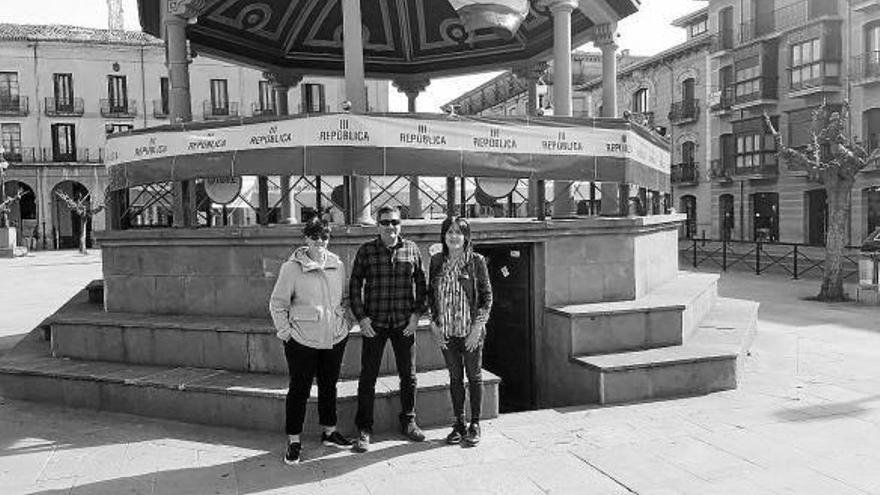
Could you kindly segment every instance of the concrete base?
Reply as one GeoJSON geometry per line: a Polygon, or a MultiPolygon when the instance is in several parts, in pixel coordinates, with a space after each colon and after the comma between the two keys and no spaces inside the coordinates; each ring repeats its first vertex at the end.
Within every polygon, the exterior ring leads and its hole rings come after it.
{"type": "Polygon", "coordinates": [[[17,240],[16,229],[12,227],[2,227],[0,230],[0,258],[10,258],[14,257],[17,240]]]}

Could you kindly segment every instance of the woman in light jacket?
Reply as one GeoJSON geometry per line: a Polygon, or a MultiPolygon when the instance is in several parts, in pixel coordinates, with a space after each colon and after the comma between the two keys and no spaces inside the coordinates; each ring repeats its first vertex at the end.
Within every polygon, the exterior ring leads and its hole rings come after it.
{"type": "Polygon", "coordinates": [[[429,274],[428,301],[432,314],[431,329],[442,350],[450,376],[450,393],[455,417],[452,430],[446,439],[447,443],[475,446],[480,442],[481,433],[479,424],[482,404],[482,347],[493,301],[492,290],[485,258],[472,250],[470,225],[463,217],[449,217],[442,223],[441,232],[442,251],[431,257],[429,274]],[[466,373],[470,398],[470,425],[466,427],[464,410],[465,392],[463,380],[466,373]]]}
{"type": "Polygon", "coordinates": [[[348,447],[352,444],[336,430],[337,417],[336,410],[337,384],[350,326],[347,301],[345,268],[339,257],[328,250],[330,227],[325,220],[314,218],[305,224],[303,231],[306,245],[297,249],[282,266],[269,302],[269,309],[279,338],[283,343],[290,376],[290,383],[286,401],[286,429],[288,444],[283,460],[288,465],[300,462],[302,455],[301,433],[313,379],[317,376],[319,421],[323,429],[321,440],[324,445],[342,448],[348,447]]]}

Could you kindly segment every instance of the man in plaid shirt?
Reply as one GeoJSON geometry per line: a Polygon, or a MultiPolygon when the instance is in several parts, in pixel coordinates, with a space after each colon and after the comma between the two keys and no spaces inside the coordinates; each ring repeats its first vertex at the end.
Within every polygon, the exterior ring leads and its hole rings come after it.
{"type": "Polygon", "coordinates": [[[386,342],[390,340],[394,351],[400,382],[402,410],[400,414],[401,432],[412,441],[421,442],[426,437],[415,422],[416,369],[415,364],[415,333],[420,315],[425,312],[427,285],[420,252],[416,244],[401,237],[400,210],[384,205],[377,213],[378,237],[362,245],[357,252],[351,272],[349,290],[351,310],[360,323],[362,339],[361,373],[358,386],[358,408],[355,421],[360,433],[353,447],[358,453],[369,450],[370,437],[372,433],[375,387],[386,342]]]}

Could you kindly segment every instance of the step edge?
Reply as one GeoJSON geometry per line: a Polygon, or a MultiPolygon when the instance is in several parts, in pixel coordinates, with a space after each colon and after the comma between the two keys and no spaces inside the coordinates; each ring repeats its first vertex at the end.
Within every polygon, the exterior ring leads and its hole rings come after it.
{"type": "Polygon", "coordinates": [[[720,352],[703,356],[676,358],[659,361],[632,363],[620,365],[603,366],[584,360],[594,356],[581,356],[571,358],[571,361],[583,367],[604,373],[653,368],[703,362],[734,360],[738,359],[738,353],[734,352],[720,352]]]}

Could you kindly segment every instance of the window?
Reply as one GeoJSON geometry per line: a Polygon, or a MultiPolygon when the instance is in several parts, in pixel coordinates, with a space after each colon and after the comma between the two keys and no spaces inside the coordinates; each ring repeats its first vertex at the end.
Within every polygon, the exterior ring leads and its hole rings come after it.
{"type": "Polygon", "coordinates": [[[324,86],[321,84],[308,83],[303,85],[303,111],[306,113],[322,113],[325,109],[325,105],[324,86]]]}
{"type": "Polygon", "coordinates": [[[865,62],[864,75],[870,77],[876,77],[880,76],[880,21],[869,24],[864,28],[865,36],[865,62]]]}
{"type": "Polygon", "coordinates": [[[170,115],[170,82],[168,77],[160,77],[160,106],[161,115],[170,115]]]}
{"type": "Polygon", "coordinates": [[[107,135],[130,131],[134,129],[134,126],[131,124],[121,124],[111,123],[106,125],[105,129],[107,135]]]}
{"type": "Polygon", "coordinates": [[[875,108],[864,111],[862,119],[864,128],[864,142],[866,147],[870,150],[880,147],[880,108],[875,108]]]}
{"type": "Polygon", "coordinates": [[[648,112],[648,100],[649,94],[647,88],[641,88],[634,93],[633,96],[632,111],[636,113],[644,113],[648,112]]]}
{"type": "Polygon", "coordinates": [[[821,84],[823,77],[839,77],[839,62],[823,62],[821,40],[817,38],[804,42],[792,45],[790,52],[791,61],[790,74],[791,89],[796,89],[821,84]]]}
{"type": "Polygon", "coordinates": [[[706,33],[708,30],[707,19],[704,19],[696,23],[690,25],[690,36],[693,37],[706,33]]]}
{"type": "Polygon", "coordinates": [[[7,159],[11,161],[16,161],[20,160],[21,148],[21,126],[17,123],[5,123],[0,126],[0,143],[6,152],[7,159]]]}
{"type": "Polygon", "coordinates": [[[741,61],[736,68],[735,77],[736,82],[735,93],[737,99],[761,94],[762,84],[761,71],[759,62],[759,58],[757,56],[741,61]]]}
{"type": "Polygon", "coordinates": [[[74,96],[73,89],[72,74],[66,73],[57,73],[53,75],[53,85],[56,111],[73,111],[73,100],[74,96]]]}
{"type": "Polygon", "coordinates": [[[229,111],[229,104],[227,86],[227,80],[223,79],[212,79],[210,82],[211,104],[212,112],[213,115],[228,115],[229,111]]]}
{"type": "Polygon", "coordinates": [[[126,76],[108,75],[108,96],[110,112],[115,113],[126,113],[128,109],[127,96],[127,81],[126,76]]]}
{"type": "Polygon", "coordinates": [[[736,169],[742,171],[748,172],[748,170],[776,164],[776,146],[772,135],[761,133],[748,133],[736,135],[736,169]]]}
{"type": "Polygon", "coordinates": [[[696,147],[694,142],[688,141],[683,143],[681,147],[681,155],[682,163],[687,164],[693,165],[695,161],[695,151],[696,147]]]}
{"type": "Polygon", "coordinates": [[[692,195],[682,196],[680,201],[681,211],[685,213],[687,217],[684,227],[684,238],[691,239],[696,237],[697,233],[697,204],[696,197],[692,195]]]}
{"type": "Polygon", "coordinates": [[[682,100],[688,102],[694,101],[695,95],[695,78],[688,78],[682,82],[682,88],[681,86],[682,96],[682,100]]]}
{"type": "Polygon", "coordinates": [[[269,112],[274,111],[274,104],[273,89],[268,81],[259,81],[259,109],[263,112],[269,112]]]}
{"type": "Polygon", "coordinates": [[[51,129],[53,156],[53,161],[75,161],[76,157],[75,132],[75,128],[73,124],[53,124],[51,129]]]}
{"type": "Polygon", "coordinates": [[[18,111],[20,102],[18,74],[14,72],[0,72],[0,110],[9,110],[18,111]]]}

